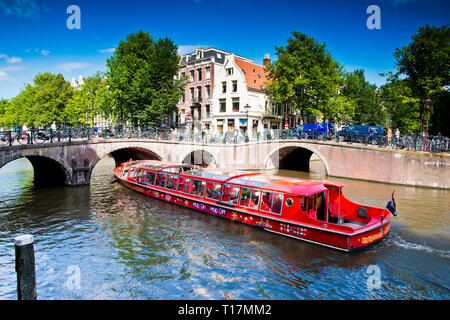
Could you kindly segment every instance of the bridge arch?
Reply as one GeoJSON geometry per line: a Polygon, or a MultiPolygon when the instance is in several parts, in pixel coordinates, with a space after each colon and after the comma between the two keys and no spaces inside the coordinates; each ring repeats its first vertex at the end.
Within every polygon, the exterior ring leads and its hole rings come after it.
{"type": "Polygon", "coordinates": [[[157,153],[149,149],[143,147],[139,147],[130,145],[122,145],[109,149],[107,149],[97,153],[97,157],[91,161],[89,178],[94,168],[100,160],[109,155],[113,157],[116,167],[122,163],[131,160],[162,160],[163,158],[157,153]]]}
{"type": "Polygon", "coordinates": [[[45,187],[58,186],[66,184],[68,185],[72,184],[71,169],[67,167],[64,163],[47,155],[31,154],[14,153],[0,162],[0,169],[7,164],[19,159],[25,158],[30,162],[33,168],[34,180],[34,185],[37,187],[45,187]]]}
{"type": "Polygon", "coordinates": [[[203,149],[198,149],[196,150],[191,151],[187,154],[186,154],[181,162],[187,164],[195,164],[199,165],[203,167],[213,167],[213,168],[217,167],[217,164],[215,159],[213,155],[209,152],[203,149]]]}
{"type": "Polygon", "coordinates": [[[264,165],[265,169],[286,169],[310,172],[310,161],[312,156],[315,155],[320,159],[324,167],[326,176],[330,174],[330,168],[327,159],[318,151],[316,149],[304,144],[287,144],[289,145],[284,145],[276,149],[269,153],[265,160],[264,165]]]}

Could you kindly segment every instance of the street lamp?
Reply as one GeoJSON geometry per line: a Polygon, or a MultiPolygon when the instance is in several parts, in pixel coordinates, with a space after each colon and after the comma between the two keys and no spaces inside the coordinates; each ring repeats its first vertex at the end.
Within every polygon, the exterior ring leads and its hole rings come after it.
{"type": "Polygon", "coordinates": [[[432,102],[432,100],[428,97],[426,101],[425,100],[426,104],[427,115],[426,126],[426,135],[428,138],[428,134],[429,118],[429,112],[431,108],[432,102]]]}

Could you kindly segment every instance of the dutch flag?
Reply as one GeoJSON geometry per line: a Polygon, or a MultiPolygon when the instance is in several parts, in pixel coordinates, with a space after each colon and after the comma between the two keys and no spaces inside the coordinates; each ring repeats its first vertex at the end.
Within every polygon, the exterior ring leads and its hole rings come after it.
{"type": "Polygon", "coordinates": [[[397,216],[395,200],[394,199],[394,191],[391,196],[391,197],[386,206],[387,209],[395,216],[397,216]]]}

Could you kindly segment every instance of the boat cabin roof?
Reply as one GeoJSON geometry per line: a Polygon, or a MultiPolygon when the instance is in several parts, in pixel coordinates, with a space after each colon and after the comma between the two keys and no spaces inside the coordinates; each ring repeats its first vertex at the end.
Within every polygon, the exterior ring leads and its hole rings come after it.
{"type": "Polygon", "coordinates": [[[327,190],[326,186],[333,186],[341,189],[343,185],[332,182],[291,178],[267,175],[257,172],[209,168],[203,168],[193,165],[174,163],[164,163],[160,161],[152,160],[144,160],[144,161],[124,163],[127,166],[132,165],[140,168],[144,168],[171,173],[177,173],[181,176],[211,181],[219,183],[228,183],[238,185],[244,187],[263,189],[278,192],[303,196],[308,196],[322,192],[327,190]],[[174,172],[171,168],[185,169],[174,172]]]}

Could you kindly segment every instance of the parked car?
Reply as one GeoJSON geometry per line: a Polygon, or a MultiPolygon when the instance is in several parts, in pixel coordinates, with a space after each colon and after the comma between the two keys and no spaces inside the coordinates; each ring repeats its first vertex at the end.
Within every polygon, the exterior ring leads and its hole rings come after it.
{"type": "Polygon", "coordinates": [[[313,124],[304,124],[299,126],[293,130],[292,135],[293,137],[305,139],[309,138],[322,140],[326,138],[329,138],[333,136],[335,132],[335,127],[333,123],[315,123],[313,124]]]}
{"type": "Polygon", "coordinates": [[[352,125],[339,130],[337,133],[338,136],[346,141],[360,142],[361,143],[365,142],[376,145],[381,141],[385,139],[387,133],[387,129],[383,127],[379,126],[359,125],[352,125]]]}

